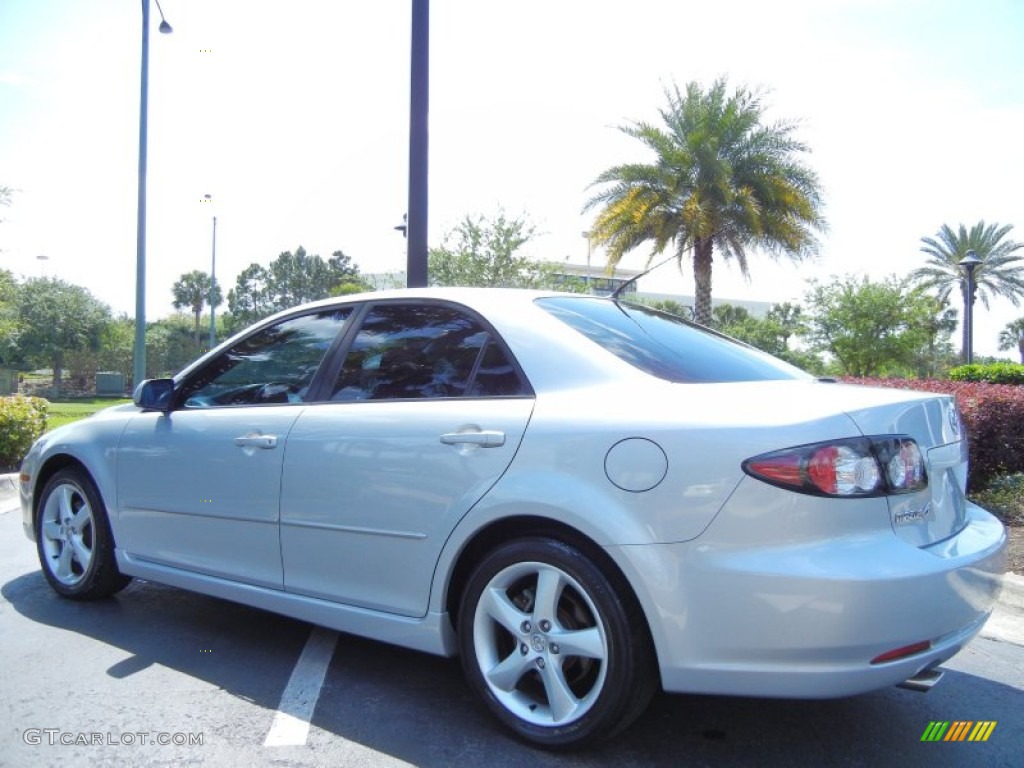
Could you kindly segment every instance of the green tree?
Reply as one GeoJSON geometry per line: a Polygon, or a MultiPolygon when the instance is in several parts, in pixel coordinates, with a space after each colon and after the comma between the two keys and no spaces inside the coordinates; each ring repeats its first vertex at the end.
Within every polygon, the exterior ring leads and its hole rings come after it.
{"type": "Polygon", "coordinates": [[[835,360],[839,372],[853,376],[904,375],[918,369],[923,351],[933,347],[952,331],[947,316],[936,318],[945,311],[934,298],[894,277],[878,282],[871,282],[865,277],[848,276],[842,279],[834,277],[826,283],[813,282],[804,300],[808,313],[805,335],[813,350],[830,354],[835,360]]]}
{"type": "Polygon", "coordinates": [[[33,278],[23,283],[18,293],[19,322],[21,330],[18,344],[27,362],[52,366],[54,395],[59,397],[61,380],[66,354],[77,351],[98,350],[103,332],[110,321],[110,310],[86,289],[55,278],[33,278]]]}
{"type": "Polygon", "coordinates": [[[196,358],[196,352],[192,330],[192,323],[188,315],[177,313],[148,324],[146,331],[147,363],[147,378],[153,378],[173,376],[196,358]]]}
{"type": "Polygon", "coordinates": [[[715,306],[712,313],[712,327],[719,331],[806,370],[817,372],[823,370],[822,362],[815,354],[789,347],[790,338],[802,332],[804,328],[801,306],[787,303],[772,306],[763,318],[756,317],[743,307],[726,304],[715,306]]]}
{"type": "Polygon", "coordinates": [[[536,237],[536,229],[525,217],[509,219],[500,211],[494,218],[468,216],[456,227],[444,236],[442,246],[430,250],[428,256],[429,284],[441,286],[477,286],[531,288],[551,286],[555,281],[554,272],[557,266],[549,262],[539,262],[520,254],[520,249],[536,237]]]}
{"type": "Polygon", "coordinates": [[[306,302],[329,297],[357,286],[362,290],[369,289],[356,264],[342,251],[335,251],[327,261],[317,254],[309,255],[300,245],[295,252],[283,252],[266,267],[254,262],[239,274],[235,287],[227,294],[232,329],[237,330],[274,313],[306,302]]]}
{"type": "Polygon", "coordinates": [[[800,305],[787,302],[772,305],[766,315],[766,320],[772,321],[779,330],[779,334],[784,344],[788,344],[790,338],[800,335],[804,330],[806,326],[803,314],[803,310],[800,305]]]}
{"type": "Polygon", "coordinates": [[[1004,351],[1006,350],[1017,349],[1020,355],[1021,361],[1024,364],[1024,316],[1007,324],[1000,332],[998,338],[999,349],[1004,351]]]}
{"type": "MultiPolygon", "coordinates": [[[[203,307],[210,305],[211,293],[211,278],[209,274],[197,269],[181,275],[172,287],[173,305],[176,309],[190,309],[194,318],[194,341],[198,348],[200,341],[200,324],[203,307]]],[[[213,307],[219,306],[224,302],[220,286],[213,278],[212,293],[213,307]]]]}
{"type": "Polygon", "coordinates": [[[19,329],[18,285],[10,271],[0,269],[0,364],[10,364],[18,361],[19,355],[18,345],[19,329]]]}
{"type": "Polygon", "coordinates": [[[109,322],[102,333],[95,366],[98,371],[115,372],[123,374],[126,382],[131,383],[133,372],[134,329],[134,319],[123,313],[109,322]]]}
{"type": "Polygon", "coordinates": [[[706,325],[712,321],[712,265],[715,251],[736,262],[742,274],[748,275],[747,249],[760,249],[775,257],[784,256],[798,260],[817,252],[816,230],[824,230],[818,177],[799,157],[809,148],[794,138],[794,122],[763,123],[764,111],[760,92],[739,88],[729,94],[726,79],[716,80],[705,92],[697,82],[688,83],[685,93],[676,86],[664,92],[669,105],[659,111],[664,127],[641,122],[622,127],[621,131],[643,143],[654,155],[654,162],[619,165],[602,172],[591,186],[602,187],[585,205],[585,210],[601,207],[590,231],[593,241],[606,247],[610,265],[618,264],[625,253],[647,242],[652,246],[651,258],[669,248],[681,267],[685,256],[691,257],[695,282],[695,320],[706,325]]]}
{"type": "MultiPolygon", "coordinates": [[[[1012,229],[1011,225],[987,224],[982,220],[968,230],[962,223],[956,231],[944,223],[934,237],[923,237],[921,251],[927,255],[926,266],[913,270],[908,277],[912,283],[926,290],[934,290],[941,301],[947,301],[954,287],[958,288],[964,307],[967,299],[966,275],[960,264],[969,250],[973,250],[981,261],[974,271],[975,295],[971,297],[971,305],[978,296],[987,309],[990,295],[1005,297],[1016,307],[1024,296],[1024,251],[1024,244],[1007,238],[1012,229]]],[[[966,326],[963,330],[962,350],[966,348],[966,326]]]]}

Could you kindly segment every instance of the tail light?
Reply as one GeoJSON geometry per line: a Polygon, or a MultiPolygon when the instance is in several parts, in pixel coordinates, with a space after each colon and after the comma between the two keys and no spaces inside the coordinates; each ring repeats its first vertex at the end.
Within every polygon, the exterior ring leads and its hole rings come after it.
{"type": "Polygon", "coordinates": [[[759,455],[743,462],[742,469],[751,476],[776,486],[808,494],[839,497],[883,496],[917,491],[927,487],[927,477],[923,457],[915,441],[906,436],[875,436],[831,441],[789,448],[759,455]]]}

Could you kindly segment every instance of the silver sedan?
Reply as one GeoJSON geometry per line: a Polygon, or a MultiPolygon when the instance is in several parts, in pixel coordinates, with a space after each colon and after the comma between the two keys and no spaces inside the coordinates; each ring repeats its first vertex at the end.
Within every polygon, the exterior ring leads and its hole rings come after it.
{"type": "Polygon", "coordinates": [[[35,444],[21,470],[24,529],[37,546],[43,572],[57,593],[74,600],[107,597],[138,577],[267,609],[332,628],[436,654],[460,655],[469,685],[512,733],[544,747],[571,747],[614,735],[641,715],[655,690],[783,697],[838,697],[903,683],[925,690],[938,679],[938,667],[976,635],[992,610],[1004,564],[1005,534],[999,522],[966,499],[967,442],[955,402],[949,397],[823,382],[760,352],[667,314],[610,299],[512,290],[428,289],[357,295],[299,307],[265,320],[208,353],[177,376],[140,384],[134,402],[50,432],[35,444]]]}

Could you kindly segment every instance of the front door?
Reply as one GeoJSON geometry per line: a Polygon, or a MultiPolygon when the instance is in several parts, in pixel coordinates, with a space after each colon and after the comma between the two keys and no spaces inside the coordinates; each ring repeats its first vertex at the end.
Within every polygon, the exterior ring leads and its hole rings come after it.
{"type": "Polygon", "coordinates": [[[117,448],[117,512],[120,517],[120,544],[132,557],[214,576],[281,589],[283,583],[279,535],[281,472],[290,429],[306,408],[317,371],[351,311],[349,308],[325,310],[289,318],[256,331],[175,384],[175,407],[168,413],[141,413],[130,422],[117,448]]]}

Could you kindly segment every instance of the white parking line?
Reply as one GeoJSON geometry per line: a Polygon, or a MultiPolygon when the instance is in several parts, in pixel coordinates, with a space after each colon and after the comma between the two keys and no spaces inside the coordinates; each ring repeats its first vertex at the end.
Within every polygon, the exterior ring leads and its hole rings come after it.
{"type": "Polygon", "coordinates": [[[263,746],[281,746],[302,745],[306,743],[311,720],[338,638],[337,632],[319,627],[314,627],[285,689],[272,725],[263,746]]]}

